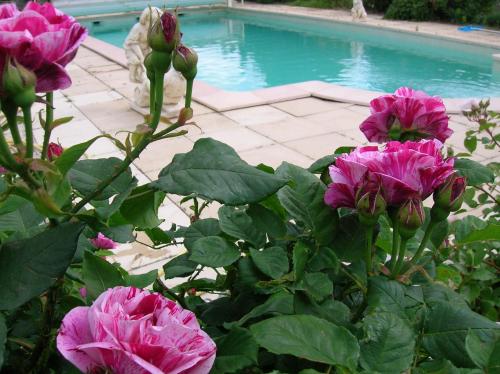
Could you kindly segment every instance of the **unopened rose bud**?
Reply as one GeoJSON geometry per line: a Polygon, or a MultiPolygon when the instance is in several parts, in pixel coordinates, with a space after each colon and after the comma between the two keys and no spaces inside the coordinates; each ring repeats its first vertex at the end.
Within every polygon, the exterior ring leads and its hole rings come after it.
{"type": "Polygon", "coordinates": [[[193,112],[192,108],[182,108],[179,114],[178,120],[178,124],[184,125],[182,124],[184,124],[188,121],[193,118],[193,112]]]}
{"type": "Polygon", "coordinates": [[[175,49],[181,38],[177,17],[172,13],[165,11],[161,16],[151,27],[148,34],[148,41],[149,45],[153,51],[164,52],[171,53],[175,49]]]}
{"type": "Polygon", "coordinates": [[[35,88],[36,84],[36,78],[35,74],[16,62],[6,61],[2,79],[2,95],[8,98],[14,104],[19,107],[23,108],[31,106],[35,102],[36,98],[35,88]]]}
{"type": "Polygon", "coordinates": [[[463,202],[466,185],[466,181],[465,177],[457,176],[456,174],[452,174],[447,180],[440,188],[435,191],[434,196],[434,200],[436,205],[445,210],[452,212],[459,210],[463,202]]]}
{"type": "Polygon", "coordinates": [[[356,203],[356,208],[358,212],[360,220],[362,224],[372,226],[376,224],[380,215],[386,210],[386,203],[380,192],[380,188],[379,190],[375,191],[362,192],[362,189],[358,194],[359,196],[356,203]]]}
{"type": "Polygon", "coordinates": [[[57,158],[60,157],[64,150],[62,146],[56,143],[50,142],[47,149],[47,156],[50,161],[52,161],[57,158]]]}
{"type": "Polygon", "coordinates": [[[91,244],[97,249],[103,249],[105,250],[114,249],[118,246],[117,245],[113,240],[107,237],[103,234],[102,233],[98,233],[97,237],[92,239],[90,239],[91,244]]]}
{"type": "Polygon", "coordinates": [[[194,79],[197,74],[197,67],[198,57],[195,51],[181,44],[176,49],[173,54],[173,61],[172,59],[174,69],[182,74],[186,80],[190,80],[194,79]]]}
{"type": "Polygon", "coordinates": [[[422,201],[420,200],[409,200],[401,206],[398,212],[399,228],[399,232],[402,238],[409,239],[414,236],[416,232],[423,224],[425,220],[425,213],[422,201]]]}
{"type": "Polygon", "coordinates": [[[79,289],[80,296],[84,299],[87,297],[87,289],[84,287],[83,287],[79,289]]]}
{"type": "Polygon", "coordinates": [[[196,292],[197,292],[196,288],[191,288],[188,290],[188,294],[191,296],[196,296],[196,292]]]}

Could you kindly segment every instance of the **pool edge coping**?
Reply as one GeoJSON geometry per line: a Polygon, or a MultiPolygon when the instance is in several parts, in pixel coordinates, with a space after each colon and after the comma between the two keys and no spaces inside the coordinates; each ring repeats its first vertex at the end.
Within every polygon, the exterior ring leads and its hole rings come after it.
{"type": "MultiPolygon", "coordinates": [[[[266,105],[287,101],[310,97],[326,100],[364,106],[369,106],[371,101],[378,96],[386,94],[386,92],[372,91],[337,85],[321,81],[308,81],[249,91],[228,91],[220,89],[200,80],[196,80],[193,91],[193,100],[218,112],[223,112],[257,106],[266,105]]],[[[103,41],[89,35],[84,42],[83,47],[123,67],[128,70],[124,49],[103,41]]],[[[479,99],[472,97],[470,98],[442,98],[449,114],[457,114],[462,112],[464,107],[472,100],[479,99]]],[[[490,110],[500,110],[500,97],[490,97],[490,110]]]]}

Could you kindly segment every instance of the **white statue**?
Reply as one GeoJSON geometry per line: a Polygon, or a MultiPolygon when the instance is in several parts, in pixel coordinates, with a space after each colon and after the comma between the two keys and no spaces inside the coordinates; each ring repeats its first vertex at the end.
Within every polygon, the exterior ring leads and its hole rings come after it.
{"type": "MultiPolygon", "coordinates": [[[[151,51],[148,42],[148,31],[151,24],[159,20],[161,13],[160,9],[153,7],[144,9],[140,17],[139,23],[135,24],[129,33],[124,43],[125,53],[129,70],[129,78],[131,82],[138,84],[134,92],[134,108],[142,112],[146,112],[145,108],[149,108],[150,85],[144,64],[144,59],[151,51]]],[[[177,116],[180,110],[183,106],[182,101],[186,88],[186,81],[180,73],[171,68],[165,76],[164,87],[164,103],[163,110],[167,116],[177,116]]]]}
{"type": "Polygon", "coordinates": [[[367,13],[364,7],[363,2],[362,0],[353,0],[353,9],[352,7],[351,12],[354,21],[355,20],[365,20],[367,17],[367,13]]]}

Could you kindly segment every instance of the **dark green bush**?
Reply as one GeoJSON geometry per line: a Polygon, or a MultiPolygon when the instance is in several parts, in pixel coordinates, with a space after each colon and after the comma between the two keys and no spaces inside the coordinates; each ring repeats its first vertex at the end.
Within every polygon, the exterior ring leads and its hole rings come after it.
{"type": "Polygon", "coordinates": [[[490,14],[485,17],[484,24],[488,25],[493,27],[500,28],[500,12],[499,10],[495,10],[497,11],[494,11],[490,14]]]}
{"type": "Polygon", "coordinates": [[[424,21],[429,20],[433,18],[433,14],[430,2],[429,0],[393,0],[391,4],[387,10],[385,17],[391,19],[411,20],[420,21],[424,21]]]}
{"type": "Polygon", "coordinates": [[[385,12],[391,4],[392,0],[367,0],[365,1],[364,2],[365,8],[379,12],[385,12]]]}

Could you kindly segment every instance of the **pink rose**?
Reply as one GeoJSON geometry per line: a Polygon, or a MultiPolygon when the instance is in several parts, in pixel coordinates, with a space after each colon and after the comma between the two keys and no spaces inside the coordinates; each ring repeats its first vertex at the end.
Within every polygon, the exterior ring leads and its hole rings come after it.
{"type": "Polygon", "coordinates": [[[394,139],[400,140],[423,139],[431,139],[435,138],[443,142],[454,133],[448,126],[449,119],[446,113],[446,109],[442,101],[439,97],[431,97],[421,91],[417,91],[403,86],[392,95],[385,95],[377,98],[371,101],[371,114],[360,126],[361,131],[363,132],[369,141],[381,143],[394,139]]]}
{"type": "Polygon", "coordinates": [[[47,155],[48,159],[52,161],[53,160],[56,158],[58,158],[62,154],[64,150],[62,146],[56,143],[50,142],[47,149],[47,155]]]}
{"type": "Polygon", "coordinates": [[[36,92],[48,92],[66,88],[71,85],[71,80],[64,68],[75,56],[79,46],[87,35],[87,30],[72,18],[59,11],[50,3],[41,4],[34,2],[29,2],[21,13],[11,3],[0,8],[0,71],[2,73],[8,56],[15,59],[22,65],[36,74],[37,79],[36,92]]]}
{"type": "Polygon", "coordinates": [[[92,239],[90,239],[91,244],[96,248],[99,249],[115,249],[118,245],[112,240],[101,233],[98,233],[97,237],[92,239]]]}
{"type": "Polygon", "coordinates": [[[131,287],[116,287],[105,292],[89,307],[78,307],[72,310],[64,317],[57,339],[57,346],[62,355],[84,373],[90,373],[108,370],[116,374],[208,374],[215,359],[216,347],[213,341],[200,327],[193,313],[183,309],[174,302],[158,294],[131,287]]]}
{"type": "Polygon", "coordinates": [[[441,154],[442,143],[436,140],[423,140],[419,142],[409,142],[402,143],[394,141],[387,144],[384,150],[380,151],[377,147],[359,147],[349,154],[344,155],[336,160],[336,164],[330,167],[330,175],[333,182],[329,186],[325,195],[325,202],[335,208],[343,207],[354,208],[356,203],[355,199],[359,190],[376,192],[379,188],[387,204],[391,206],[398,205],[410,199],[424,200],[436,189],[443,184],[453,172],[454,159],[444,160],[441,154]]]}

